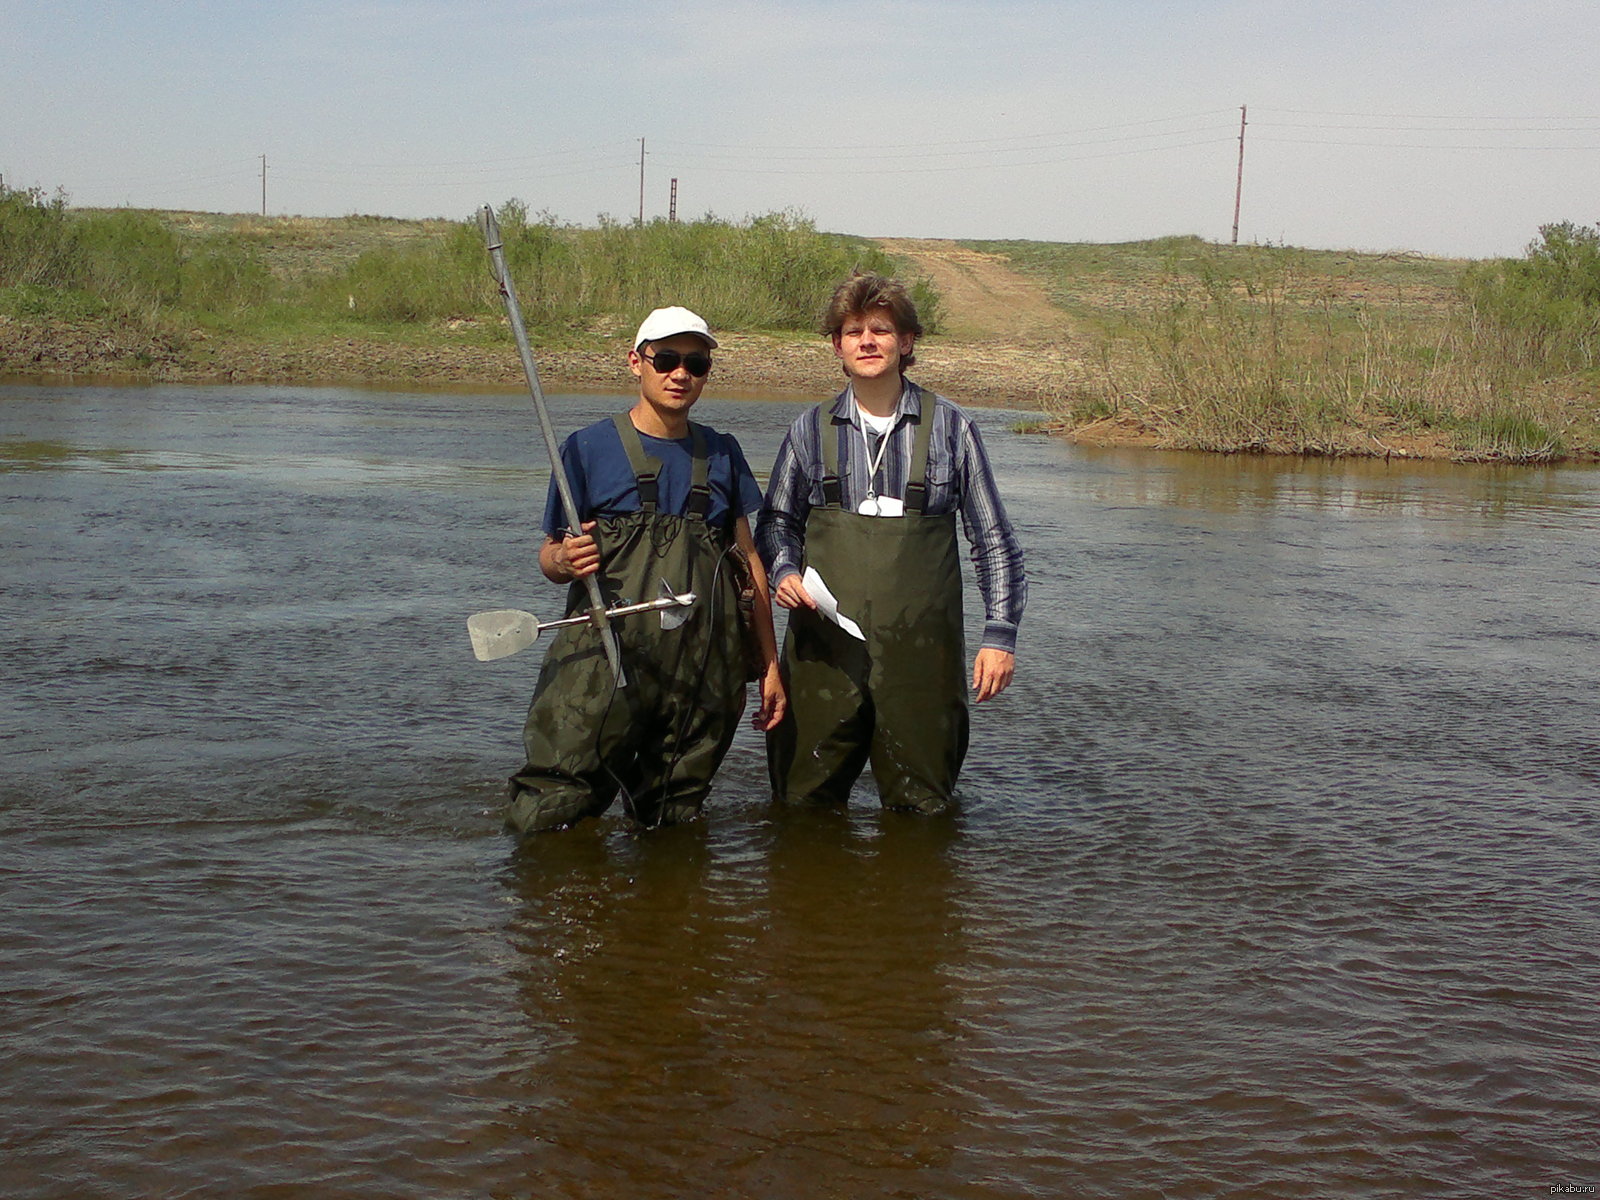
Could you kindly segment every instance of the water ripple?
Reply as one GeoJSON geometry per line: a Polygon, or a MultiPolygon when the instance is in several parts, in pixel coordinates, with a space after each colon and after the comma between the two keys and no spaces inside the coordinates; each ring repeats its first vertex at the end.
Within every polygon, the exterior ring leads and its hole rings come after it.
{"type": "MultiPolygon", "coordinates": [[[[849,811],[776,814],[767,805],[760,738],[741,731],[702,824],[641,833],[615,815],[512,852],[495,819],[538,659],[472,662],[461,625],[471,610],[553,603],[533,578],[531,523],[543,477],[505,431],[527,420],[518,398],[249,389],[5,389],[0,649],[0,954],[8,965],[0,991],[0,1191],[38,1198],[123,1195],[996,1197],[1516,1195],[1591,1178],[1600,1154],[1597,855],[1600,850],[1600,611],[1592,604],[1600,534],[1595,474],[1107,455],[1007,434],[1004,415],[979,415],[1028,542],[1033,589],[1016,686],[977,711],[961,812],[933,822],[880,813],[867,789],[849,811]]],[[[706,414],[764,464],[798,405],[711,405],[706,414]]],[[[614,398],[557,398],[564,427],[612,411],[614,398]]]]}

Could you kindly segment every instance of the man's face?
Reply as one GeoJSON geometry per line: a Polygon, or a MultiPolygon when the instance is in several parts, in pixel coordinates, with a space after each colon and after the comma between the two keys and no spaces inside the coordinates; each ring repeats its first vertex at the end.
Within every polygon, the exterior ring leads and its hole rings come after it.
{"type": "Polygon", "coordinates": [[[693,374],[683,360],[688,356],[710,356],[710,350],[704,341],[693,334],[679,334],[668,338],[646,343],[638,351],[630,351],[629,361],[632,371],[641,381],[641,396],[652,406],[665,413],[685,412],[698,400],[705,384],[706,376],[693,374]],[[670,372],[658,369],[658,358],[664,351],[668,360],[675,354],[679,360],[670,372]]]}
{"type": "Polygon", "coordinates": [[[912,351],[915,335],[898,333],[890,313],[882,308],[868,312],[851,314],[833,337],[834,350],[850,378],[866,380],[899,375],[901,360],[912,351]]]}

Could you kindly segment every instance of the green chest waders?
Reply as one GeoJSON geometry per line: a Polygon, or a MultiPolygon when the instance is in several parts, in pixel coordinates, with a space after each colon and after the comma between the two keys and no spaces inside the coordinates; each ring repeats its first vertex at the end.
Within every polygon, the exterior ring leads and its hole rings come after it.
{"type": "Polygon", "coordinates": [[[839,602],[839,612],[857,622],[866,636],[865,643],[808,609],[791,610],[782,663],[789,697],[789,715],[769,737],[769,764],[775,796],[785,802],[844,802],[868,760],[885,807],[940,811],[950,803],[968,743],[962,599],[955,513],[926,516],[926,469],[934,414],[930,399],[924,402],[908,477],[904,517],[869,517],[840,507],[839,438],[854,433],[850,424],[822,427],[825,505],[811,509],[806,526],[806,563],[819,573],[839,602]]]}
{"type": "MultiPolygon", "coordinates": [[[[658,463],[646,456],[639,436],[626,414],[615,419],[640,492],[641,511],[599,519],[593,534],[601,550],[600,587],[608,605],[657,598],[664,579],[674,592],[694,591],[698,598],[681,625],[670,628],[675,609],[614,620],[629,684],[618,689],[599,640],[587,624],[558,630],[546,655],[523,730],[528,762],[512,779],[507,825],[524,832],[557,828],[604,811],[621,790],[633,816],[648,825],[681,821],[697,814],[734,735],[745,700],[735,580],[726,558],[732,535],[709,525],[708,458],[703,430],[692,426],[694,467],[687,516],[657,512],[658,463]]],[[[589,607],[585,589],[576,583],[569,591],[567,615],[583,615],[589,607]]]]}

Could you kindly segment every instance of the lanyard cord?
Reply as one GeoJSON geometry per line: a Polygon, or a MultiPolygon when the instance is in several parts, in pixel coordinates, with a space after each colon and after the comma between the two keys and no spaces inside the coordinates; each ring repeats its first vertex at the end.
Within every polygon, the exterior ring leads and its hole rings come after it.
{"type": "Polygon", "coordinates": [[[868,464],[867,498],[874,499],[877,495],[875,485],[877,473],[884,459],[887,448],[893,432],[893,414],[890,419],[890,427],[882,433],[876,455],[872,454],[867,431],[867,423],[858,401],[852,394],[852,400],[855,405],[857,418],[860,422],[865,458],[868,464]]]}

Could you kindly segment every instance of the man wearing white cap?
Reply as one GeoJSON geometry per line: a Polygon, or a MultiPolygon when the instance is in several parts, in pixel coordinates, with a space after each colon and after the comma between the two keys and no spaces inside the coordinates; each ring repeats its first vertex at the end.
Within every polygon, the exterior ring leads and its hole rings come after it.
{"type": "Polygon", "coordinates": [[[561,629],[547,652],[524,729],[528,763],[511,779],[507,824],[522,833],[560,828],[605,811],[620,792],[629,815],[649,826],[680,822],[697,816],[745,707],[745,682],[753,669],[762,699],[752,722],[759,731],[775,728],[785,709],[765,574],[754,548],[747,514],[761,507],[762,495],[736,439],[688,419],[701,394],[718,344],[704,320],[684,307],[657,308],[641,323],[627,361],[639,382],[639,399],[629,411],[579,430],[564,442],[561,453],[583,529],[568,529],[553,481],[547,505],[539,567],[550,581],[569,584],[568,615],[583,615],[590,607],[582,579],[597,573],[607,606],[658,598],[663,582],[673,593],[694,592],[698,601],[691,607],[613,621],[629,683],[619,689],[592,627],[561,629]],[[759,663],[749,667],[740,628],[739,595],[743,571],[754,588],[753,623],[759,663]]]}

